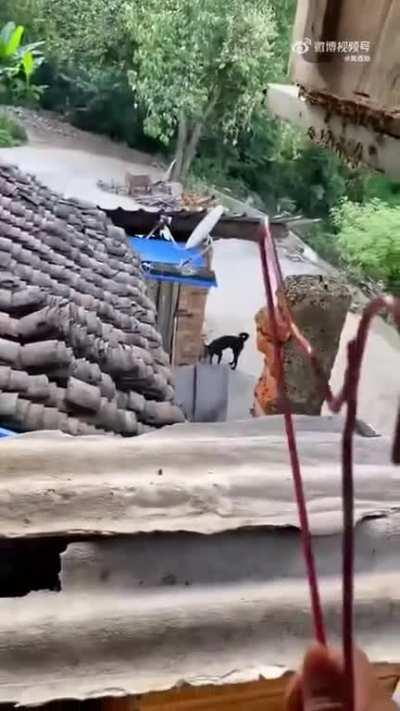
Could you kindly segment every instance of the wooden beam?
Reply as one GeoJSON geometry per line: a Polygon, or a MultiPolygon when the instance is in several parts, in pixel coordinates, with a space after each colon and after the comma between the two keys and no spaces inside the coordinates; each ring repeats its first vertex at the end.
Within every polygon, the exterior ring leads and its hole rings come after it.
{"type": "Polygon", "coordinates": [[[340,15],[340,10],[344,0],[308,0],[307,7],[307,13],[303,30],[302,31],[302,39],[307,38],[310,42],[310,46],[305,59],[310,63],[331,62],[335,54],[315,51],[315,47],[318,43],[336,40],[340,15]]]}
{"type": "MultiPolygon", "coordinates": [[[[223,216],[213,231],[213,237],[217,239],[237,239],[258,242],[258,230],[261,218],[254,216],[228,216],[223,216]]],[[[148,234],[160,218],[162,212],[151,212],[144,210],[127,210],[119,208],[112,210],[104,210],[115,225],[122,228],[131,236],[138,234],[148,234]]],[[[171,229],[177,242],[186,242],[188,238],[195,228],[206,215],[206,211],[196,212],[188,212],[183,210],[176,212],[167,213],[172,219],[171,229]]],[[[274,223],[272,219],[271,227],[274,237],[278,239],[287,236],[287,227],[284,222],[274,223]]],[[[259,213],[263,218],[263,213],[259,213]]]]}
{"type": "Polygon", "coordinates": [[[400,120],[398,109],[400,98],[400,72],[398,60],[400,49],[400,5],[398,0],[298,0],[296,19],[294,29],[291,62],[291,79],[309,92],[325,93],[327,97],[336,97],[340,100],[354,102],[360,116],[372,110],[380,114],[382,120],[391,124],[391,133],[400,133],[400,120]]]}
{"type": "Polygon", "coordinates": [[[383,173],[393,180],[400,180],[400,139],[377,131],[370,127],[359,125],[335,113],[330,113],[322,105],[314,105],[300,97],[298,86],[270,84],[267,99],[267,107],[274,116],[288,121],[303,128],[314,142],[321,144],[344,157],[354,164],[365,164],[371,168],[383,173]]]}
{"type": "MultiPolygon", "coordinates": [[[[287,686],[292,674],[288,673],[276,679],[260,680],[246,683],[228,684],[221,686],[189,686],[162,692],[154,692],[130,699],[103,699],[98,711],[267,711],[285,711],[285,697],[287,686]]],[[[393,664],[379,663],[374,665],[378,677],[389,694],[393,694],[400,677],[400,664],[393,664]]]]}

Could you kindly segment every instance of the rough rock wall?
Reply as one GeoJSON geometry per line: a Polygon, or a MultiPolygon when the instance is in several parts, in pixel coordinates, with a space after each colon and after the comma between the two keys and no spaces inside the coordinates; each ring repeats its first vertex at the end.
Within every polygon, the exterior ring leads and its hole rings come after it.
{"type": "Polygon", "coordinates": [[[65,200],[41,185],[32,177],[23,175],[13,167],[0,164],[0,424],[22,431],[53,428],[76,434],[104,431],[130,435],[141,433],[148,428],[183,421],[182,413],[174,404],[174,387],[168,359],[162,348],[160,335],[155,326],[156,315],[152,301],[148,298],[138,259],[129,246],[123,231],[115,227],[100,210],[79,200],[65,200]]]}
{"type": "MultiPolygon", "coordinates": [[[[338,349],[340,337],[351,299],[350,294],[346,287],[335,279],[319,276],[304,275],[287,277],[284,284],[285,297],[297,325],[316,350],[325,376],[329,379],[338,349]]],[[[291,336],[283,319],[278,325],[278,335],[284,351],[284,363],[288,397],[293,411],[298,414],[319,415],[324,401],[324,394],[316,379],[307,357],[301,352],[291,336]]],[[[270,321],[268,316],[267,309],[263,308],[256,314],[258,348],[264,355],[264,370],[256,386],[254,410],[254,415],[273,414],[281,412],[277,387],[274,346],[270,321]]]]}

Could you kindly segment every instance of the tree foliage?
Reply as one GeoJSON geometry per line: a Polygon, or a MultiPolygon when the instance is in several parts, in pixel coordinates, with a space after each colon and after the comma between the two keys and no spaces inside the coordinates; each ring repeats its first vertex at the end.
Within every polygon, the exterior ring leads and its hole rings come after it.
{"type": "Polygon", "coordinates": [[[292,40],[293,25],[297,6],[297,0],[270,0],[276,23],[276,35],[274,43],[273,74],[273,81],[278,82],[287,79],[290,56],[290,51],[292,40]]]}
{"type": "Polygon", "coordinates": [[[333,220],[338,232],[338,242],[343,258],[350,266],[375,279],[382,280],[388,289],[396,293],[400,293],[400,205],[391,206],[375,198],[366,204],[358,204],[345,199],[339,206],[333,210],[333,220]]]}
{"type": "Polygon", "coordinates": [[[124,4],[122,0],[30,0],[29,10],[32,30],[36,36],[45,37],[47,55],[61,65],[83,67],[96,71],[100,69],[122,64],[126,58],[126,48],[125,39],[127,35],[123,25],[123,12],[124,4]]]}
{"type": "Polygon", "coordinates": [[[195,4],[190,0],[133,0],[127,6],[127,19],[135,50],[133,67],[129,74],[133,90],[146,109],[145,129],[153,136],[167,143],[172,139],[178,128],[178,152],[182,150],[182,170],[186,172],[194,155],[204,125],[212,126],[214,130],[220,130],[226,140],[236,140],[240,129],[248,126],[255,108],[261,104],[266,83],[271,75],[271,65],[275,32],[275,24],[271,7],[266,0],[203,0],[195,4]]]}
{"type": "Polygon", "coordinates": [[[219,134],[207,135],[200,148],[200,158],[194,163],[194,169],[198,176],[204,179],[208,177],[221,188],[225,180],[230,188],[234,189],[241,182],[243,194],[247,190],[258,194],[268,212],[281,211],[300,212],[310,217],[327,217],[331,209],[346,195],[357,201],[362,192],[357,173],[349,168],[336,156],[325,148],[312,144],[304,133],[289,124],[279,122],[269,117],[264,108],[254,114],[249,130],[242,132],[236,146],[224,144],[219,134]]]}
{"type": "Polygon", "coordinates": [[[32,22],[36,13],[36,0],[1,0],[0,5],[0,27],[12,20],[16,25],[21,25],[25,27],[26,33],[31,40],[32,22]]]}
{"type": "Polygon", "coordinates": [[[135,107],[131,89],[125,72],[114,68],[98,70],[82,68],[78,70],[73,67],[59,68],[55,63],[47,63],[40,70],[38,79],[48,86],[41,102],[44,109],[62,113],[74,125],[84,130],[106,135],[117,141],[122,141],[130,146],[152,153],[158,152],[161,146],[154,140],[144,134],[143,127],[144,117],[139,107],[135,107]]]}
{"type": "Polygon", "coordinates": [[[32,98],[40,95],[39,89],[32,86],[32,78],[36,71],[43,61],[43,56],[41,52],[41,42],[22,44],[25,28],[10,21],[4,25],[0,32],[0,92],[6,100],[14,99],[23,100],[27,97],[32,98]]]}

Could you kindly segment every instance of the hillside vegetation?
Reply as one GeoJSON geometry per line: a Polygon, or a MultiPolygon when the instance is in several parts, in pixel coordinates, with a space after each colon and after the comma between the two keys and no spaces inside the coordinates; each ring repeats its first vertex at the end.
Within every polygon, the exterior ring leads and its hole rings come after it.
{"type": "MultiPolygon", "coordinates": [[[[399,290],[400,185],[364,170],[350,168],[339,157],[311,143],[303,133],[270,117],[264,107],[267,83],[285,81],[296,0],[198,0],[95,0],[3,0],[0,9],[0,27],[14,23],[20,41],[16,53],[2,57],[0,44],[0,100],[7,103],[34,105],[60,112],[78,127],[105,134],[143,150],[176,158],[174,178],[231,190],[236,197],[253,198],[255,204],[271,212],[299,213],[322,220],[306,237],[325,258],[348,265],[353,271],[382,281],[387,289],[399,290]]],[[[0,140],[7,146],[7,138],[0,122],[0,140]]]]}

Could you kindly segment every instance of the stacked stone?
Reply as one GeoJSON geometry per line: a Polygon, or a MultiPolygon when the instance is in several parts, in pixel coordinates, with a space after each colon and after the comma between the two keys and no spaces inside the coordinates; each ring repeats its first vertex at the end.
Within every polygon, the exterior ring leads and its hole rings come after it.
{"type": "Polygon", "coordinates": [[[182,412],[174,405],[174,386],[167,355],[163,351],[153,303],[147,294],[139,260],[130,247],[123,231],[115,227],[100,210],[79,200],[66,200],[41,185],[32,177],[23,175],[13,167],[0,165],[0,424],[22,431],[53,427],[76,435],[102,431],[130,435],[139,434],[149,428],[182,421],[182,412]]]}

